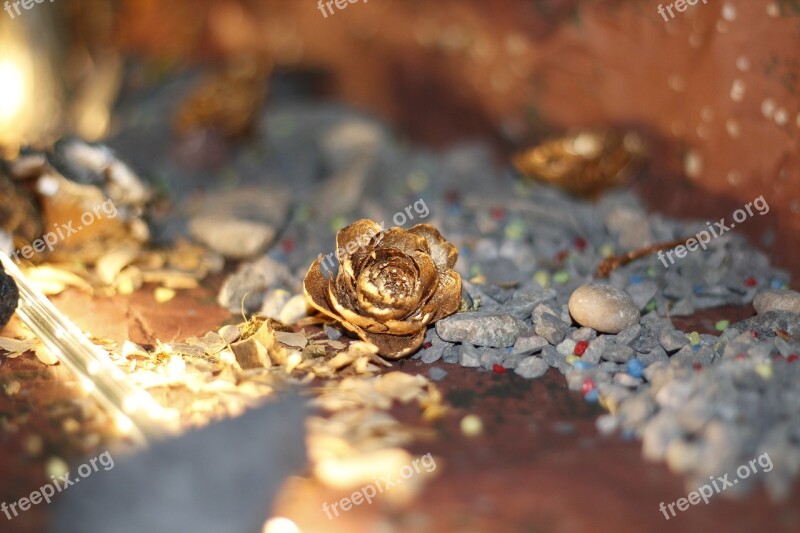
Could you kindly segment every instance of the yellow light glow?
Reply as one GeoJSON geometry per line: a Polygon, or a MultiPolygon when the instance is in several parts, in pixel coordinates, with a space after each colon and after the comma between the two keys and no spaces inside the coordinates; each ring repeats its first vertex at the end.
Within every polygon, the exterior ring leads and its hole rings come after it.
{"type": "Polygon", "coordinates": [[[25,79],[21,68],[16,64],[9,60],[0,60],[0,89],[0,120],[4,121],[8,121],[14,118],[22,111],[26,89],[25,79]]]}
{"type": "Polygon", "coordinates": [[[275,517],[270,519],[264,524],[263,533],[300,533],[300,530],[296,524],[290,519],[283,517],[275,517]]]}

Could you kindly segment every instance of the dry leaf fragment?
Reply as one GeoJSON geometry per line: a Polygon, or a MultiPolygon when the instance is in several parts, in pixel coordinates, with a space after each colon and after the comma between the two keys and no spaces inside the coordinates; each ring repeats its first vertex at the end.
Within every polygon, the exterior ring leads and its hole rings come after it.
{"type": "Polygon", "coordinates": [[[4,337],[0,337],[0,350],[7,352],[6,357],[9,358],[15,358],[33,348],[37,341],[33,339],[18,340],[4,337]]]}

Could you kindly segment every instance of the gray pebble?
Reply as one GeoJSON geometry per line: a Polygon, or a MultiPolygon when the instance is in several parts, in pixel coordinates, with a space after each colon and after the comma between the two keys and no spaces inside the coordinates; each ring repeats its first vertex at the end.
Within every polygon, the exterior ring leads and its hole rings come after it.
{"type": "Polygon", "coordinates": [[[687,337],[684,333],[674,329],[663,329],[659,335],[658,339],[664,350],[668,353],[674,353],[690,343],[687,337]]]}
{"type": "Polygon", "coordinates": [[[516,374],[529,379],[540,377],[545,374],[549,367],[548,363],[544,361],[541,357],[531,356],[521,360],[514,370],[516,374]]]}
{"type": "Polygon", "coordinates": [[[800,314],[800,293],[792,290],[776,290],[772,289],[758,293],[753,300],[753,307],[759,315],[770,311],[782,311],[800,314]]]}
{"type": "Polygon", "coordinates": [[[574,291],[569,299],[569,310],[572,317],[579,325],[590,327],[600,332],[611,333],[618,333],[639,321],[640,315],[638,308],[628,294],[610,285],[601,283],[594,283],[581,286],[574,291]]]}
{"type": "Polygon", "coordinates": [[[608,361],[611,361],[617,363],[625,363],[634,357],[635,353],[633,349],[627,346],[614,344],[607,347],[603,354],[603,358],[608,361]]]}
{"type": "Polygon", "coordinates": [[[480,355],[481,355],[477,348],[470,345],[461,346],[459,357],[459,363],[462,367],[477,368],[481,366],[480,355]]]}
{"type": "Polygon", "coordinates": [[[532,330],[519,336],[516,341],[513,348],[513,353],[528,355],[541,351],[541,349],[549,344],[546,339],[537,335],[532,330]]]}
{"type": "Polygon", "coordinates": [[[447,375],[447,371],[439,367],[433,367],[428,371],[428,375],[432,381],[439,381],[443,379],[447,375]]]}
{"type": "Polygon", "coordinates": [[[524,322],[510,315],[502,313],[484,313],[478,312],[459,313],[436,322],[436,332],[441,339],[451,342],[461,342],[479,346],[501,348],[512,346],[520,333],[526,327],[524,322]]]}
{"type": "Polygon", "coordinates": [[[539,320],[535,322],[535,333],[544,338],[550,343],[555,345],[561,342],[567,334],[567,326],[558,318],[552,315],[547,314],[543,314],[539,320]]]}

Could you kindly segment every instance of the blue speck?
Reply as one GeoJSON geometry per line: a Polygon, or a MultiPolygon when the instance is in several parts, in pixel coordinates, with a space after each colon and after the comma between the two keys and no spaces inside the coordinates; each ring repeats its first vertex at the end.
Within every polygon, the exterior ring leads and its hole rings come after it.
{"type": "Polygon", "coordinates": [[[590,369],[593,365],[587,361],[579,360],[580,361],[576,361],[573,365],[573,368],[583,370],[590,369]]]}
{"type": "Polygon", "coordinates": [[[638,359],[633,358],[627,362],[627,373],[633,377],[637,378],[641,378],[643,373],[644,367],[643,363],[638,359]]]}
{"type": "Polygon", "coordinates": [[[696,344],[698,345],[693,345],[692,348],[693,352],[696,352],[700,350],[701,346],[700,344],[696,344]]]}
{"type": "Polygon", "coordinates": [[[778,279],[773,279],[771,282],[771,287],[775,289],[782,289],[784,285],[783,281],[778,279]]]}
{"type": "Polygon", "coordinates": [[[511,353],[513,349],[513,347],[507,347],[506,350],[509,353],[511,353]]]}
{"type": "Polygon", "coordinates": [[[638,284],[642,282],[643,280],[642,276],[637,274],[631,276],[630,281],[631,284],[638,284]]]}
{"type": "Polygon", "coordinates": [[[702,290],[703,288],[702,284],[696,284],[693,286],[693,290],[695,294],[699,294],[702,290]]]}
{"type": "Polygon", "coordinates": [[[599,395],[597,389],[592,389],[594,390],[589,391],[584,397],[586,401],[591,403],[595,403],[599,400],[599,395]]]}
{"type": "Polygon", "coordinates": [[[621,433],[621,437],[625,440],[629,441],[634,439],[635,438],[635,434],[634,430],[630,429],[624,429],[621,433]]]}

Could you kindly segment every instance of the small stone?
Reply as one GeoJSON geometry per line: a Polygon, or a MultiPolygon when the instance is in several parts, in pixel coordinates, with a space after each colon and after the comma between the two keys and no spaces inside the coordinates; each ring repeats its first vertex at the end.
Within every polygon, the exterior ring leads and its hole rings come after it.
{"type": "Polygon", "coordinates": [[[338,329],[332,327],[326,324],[322,327],[328,339],[333,340],[338,340],[342,336],[342,332],[338,329]]]}
{"type": "Polygon", "coordinates": [[[596,364],[600,362],[602,355],[606,348],[607,342],[607,336],[599,336],[599,337],[590,342],[588,347],[581,357],[583,361],[596,364]]]}
{"type": "Polygon", "coordinates": [[[533,331],[520,335],[514,345],[513,350],[513,354],[520,354],[529,355],[541,351],[541,349],[549,344],[546,339],[537,335],[533,331]]]}
{"type": "Polygon", "coordinates": [[[428,374],[431,380],[435,381],[439,381],[443,379],[447,375],[447,371],[439,367],[433,367],[429,370],[428,374]]]}
{"type": "Polygon", "coordinates": [[[575,340],[576,342],[583,341],[589,341],[594,340],[597,336],[597,332],[590,328],[586,327],[582,327],[569,334],[569,338],[575,340]]]}
{"type": "Polygon", "coordinates": [[[642,326],[638,323],[630,326],[626,328],[618,334],[616,336],[614,339],[616,344],[623,345],[631,345],[639,336],[642,331],[642,326]]]}
{"type": "Polygon", "coordinates": [[[473,368],[477,368],[481,366],[480,355],[479,351],[474,347],[470,345],[463,345],[461,349],[459,357],[459,364],[464,367],[473,368]]]}
{"type": "Polygon", "coordinates": [[[538,378],[545,374],[549,367],[548,363],[544,361],[541,357],[533,356],[526,358],[519,362],[519,363],[514,370],[516,374],[528,379],[538,378]]]}
{"type": "Polygon", "coordinates": [[[558,352],[562,355],[567,356],[574,355],[576,346],[577,344],[574,340],[570,339],[566,339],[558,344],[556,348],[558,352]]]}
{"type": "Polygon", "coordinates": [[[441,339],[450,342],[459,342],[486,347],[505,348],[513,345],[520,333],[526,327],[524,322],[508,314],[496,313],[484,313],[478,312],[459,313],[436,322],[436,332],[441,339]]]}
{"type": "Polygon", "coordinates": [[[592,283],[577,288],[570,297],[568,306],[572,318],[580,325],[590,327],[601,332],[617,334],[640,320],[639,309],[628,294],[610,285],[601,283],[592,283]]]}
{"type": "Polygon", "coordinates": [[[568,327],[558,318],[548,314],[544,314],[535,324],[535,333],[544,338],[551,344],[555,345],[561,342],[566,335],[568,327]]]}
{"type": "Polygon", "coordinates": [[[652,299],[658,293],[658,285],[654,282],[648,281],[632,284],[627,287],[626,291],[631,297],[638,309],[643,309],[652,299]]]}
{"type": "Polygon", "coordinates": [[[758,315],[771,311],[783,311],[798,314],[800,314],[800,293],[792,290],[780,290],[771,289],[760,292],[756,295],[753,301],[753,306],[758,315]]]}
{"type": "Polygon", "coordinates": [[[633,349],[627,346],[621,345],[612,345],[607,347],[603,355],[603,359],[617,363],[626,363],[633,357],[635,353],[633,349]]]}
{"type": "Polygon", "coordinates": [[[689,341],[684,333],[674,329],[666,329],[661,331],[658,338],[659,341],[664,350],[668,353],[673,353],[679,350],[688,344],[689,344],[689,341]]]}

